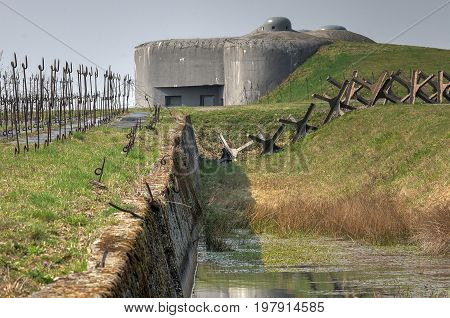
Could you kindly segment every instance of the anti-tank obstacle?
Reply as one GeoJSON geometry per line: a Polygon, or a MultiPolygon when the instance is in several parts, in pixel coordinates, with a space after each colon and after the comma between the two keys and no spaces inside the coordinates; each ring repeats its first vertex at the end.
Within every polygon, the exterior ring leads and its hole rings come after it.
{"type": "Polygon", "coordinates": [[[330,76],[326,80],[339,89],[339,93],[333,98],[326,95],[313,94],[313,97],[324,101],[330,104],[331,110],[324,122],[324,125],[334,117],[344,115],[342,108],[350,110],[355,110],[356,108],[350,105],[351,100],[359,102],[362,107],[372,107],[380,100],[384,100],[384,103],[390,102],[396,104],[414,104],[419,98],[423,103],[434,104],[439,104],[450,100],[450,76],[444,71],[438,71],[436,76],[435,74],[428,75],[422,71],[414,69],[407,78],[403,77],[401,69],[391,73],[384,71],[373,83],[358,76],[358,72],[354,71],[351,79],[346,81],[342,84],[330,76]],[[398,87],[402,87],[406,93],[401,94],[398,87]]]}
{"type": "Polygon", "coordinates": [[[222,155],[220,159],[220,162],[228,162],[235,161],[239,152],[240,152],[247,148],[253,144],[252,140],[237,148],[231,148],[223,136],[220,132],[219,137],[219,138],[223,146],[222,151],[222,155]]]}
{"type": "Polygon", "coordinates": [[[273,135],[270,137],[265,136],[262,132],[260,132],[256,135],[248,135],[248,138],[262,145],[262,150],[261,155],[272,154],[278,152],[282,150],[282,148],[277,145],[276,146],[276,142],[279,138],[283,132],[285,128],[285,124],[281,124],[273,135]]]}
{"type": "Polygon", "coordinates": [[[315,104],[311,103],[303,119],[297,121],[294,117],[290,115],[288,119],[279,119],[279,122],[285,124],[294,126],[296,130],[293,136],[292,141],[294,142],[298,140],[300,138],[306,136],[309,132],[314,131],[318,129],[317,127],[308,125],[307,123],[315,107],[315,104]]]}

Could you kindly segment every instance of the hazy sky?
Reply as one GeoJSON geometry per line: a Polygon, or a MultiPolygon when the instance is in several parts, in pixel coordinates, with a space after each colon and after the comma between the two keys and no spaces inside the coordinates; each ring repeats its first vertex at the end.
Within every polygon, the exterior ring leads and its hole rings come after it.
{"type": "Polygon", "coordinates": [[[0,33],[0,51],[3,50],[2,67],[8,66],[13,53],[17,52],[20,63],[26,53],[29,57],[30,69],[36,69],[42,56],[49,60],[55,58],[91,65],[86,60],[5,6],[6,4],[98,65],[105,68],[110,64],[116,72],[133,74],[133,48],[142,42],[171,38],[238,36],[248,33],[263,23],[266,18],[273,16],[286,16],[291,20],[294,29],[315,29],[325,24],[336,24],[345,26],[350,30],[367,36],[378,42],[388,42],[450,49],[449,21],[450,13],[450,0],[429,0],[425,1],[409,0],[314,0],[310,1],[292,0],[261,0],[257,1],[231,0],[218,1],[208,0],[189,1],[177,0],[154,1],[136,0],[121,1],[115,0],[0,0],[0,18],[2,29],[0,33]],[[442,8],[433,13],[438,7],[442,8]]]}

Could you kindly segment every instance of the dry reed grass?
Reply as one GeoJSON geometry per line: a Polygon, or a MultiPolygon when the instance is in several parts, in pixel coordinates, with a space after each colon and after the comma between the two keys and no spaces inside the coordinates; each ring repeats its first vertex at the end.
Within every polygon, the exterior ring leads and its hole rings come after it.
{"type": "Polygon", "coordinates": [[[432,209],[416,210],[408,209],[405,203],[397,197],[385,194],[376,194],[367,190],[356,195],[344,197],[333,201],[309,201],[299,196],[290,196],[283,200],[278,199],[272,203],[267,200],[259,200],[250,210],[249,215],[251,224],[261,229],[271,226],[284,233],[288,233],[299,230],[309,233],[330,235],[336,237],[344,237],[379,244],[403,242],[413,239],[420,245],[427,254],[445,254],[449,252],[450,232],[450,221],[449,204],[439,206],[432,209]]]}
{"type": "Polygon", "coordinates": [[[422,250],[428,254],[450,254],[450,201],[447,201],[443,204],[434,206],[427,209],[426,213],[421,213],[421,216],[415,224],[415,233],[413,238],[422,248],[422,250]]]}

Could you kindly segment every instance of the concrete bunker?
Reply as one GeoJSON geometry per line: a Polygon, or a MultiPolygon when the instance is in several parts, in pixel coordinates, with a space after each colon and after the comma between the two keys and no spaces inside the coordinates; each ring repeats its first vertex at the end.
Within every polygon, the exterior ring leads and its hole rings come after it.
{"type": "Polygon", "coordinates": [[[361,35],[347,31],[344,27],[333,25],[325,26],[315,31],[294,31],[290,19],[283,17],[273,17],[268,19],[254,31],[241,37],[201,39],[162,40],[145,43],[135,47],[135,68],[136,87],[136,103],[141,106],[154,105],[177,106],[195,106],[236,105],[253,103],[288,77],[293,71],[322,46],[339,40],[369,42],[373,41],[361,35]]]}

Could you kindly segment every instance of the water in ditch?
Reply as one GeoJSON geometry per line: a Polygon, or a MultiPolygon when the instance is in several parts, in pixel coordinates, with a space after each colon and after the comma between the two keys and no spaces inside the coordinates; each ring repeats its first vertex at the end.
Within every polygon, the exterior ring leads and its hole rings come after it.
{"type": "Polygon", "coordinates": [[[421,256],[417,251],[403,247],[372,247],[353,242],[316,237],[293,237],[283,238],[267,235],[254,235],[245,230],[239,230],[226,241],[231,249],[225,252],[211,252],[206,250],[204,243],[199,245],[199,260],[193,296],[201,298],[206,297],[450,297],[450,259],[446,257],[435,257],[421,256]]]}

